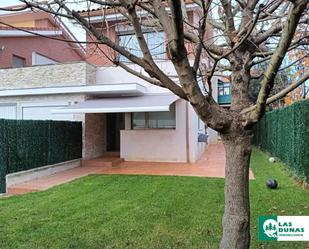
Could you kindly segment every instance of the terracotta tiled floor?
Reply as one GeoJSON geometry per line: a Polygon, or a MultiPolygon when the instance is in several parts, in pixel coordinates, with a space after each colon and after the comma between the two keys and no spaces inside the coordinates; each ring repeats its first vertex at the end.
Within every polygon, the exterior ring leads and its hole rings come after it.
{"type": "MultiPolygon", "coordinates": [[[[105,166],[99,163],[96,167],[92,162],[91,166],[85,166],[72,169],[49,176],[40,178],[32,181],[16,185],[11,187],[8,194],[12,195],[45,190],[51,187],[65,183],[90,174],[117,174],[140,175],[163,175],[184,176],[215,177],[224,178],[225,151],[222,144],[218,144],[214,145],[209,145],[207,149],[199,161],[191,164],[185,163],[167,163],[145,162],[121,162],[116,165],[115,167],[105,166]]],[[[250,170],[250,179],[254,179],[253,173],[250,170]]],[[[100,162],[97,158],[95,161],[100,162]]]]}
{"type": "Polygon", "coordinates": [[[187,163],[168,163],[146,162],[123,162],[117,166],[112,168],[107,169],[103,169],[100,173],[105,174],[124,174],[147,175],[164,175],[187,176],[212,177],[224,177],[224,173],[225,155],[224,148],[222,144],[218,144],[216,145],[209,145],[207,149],[199,161],[191,164],[187,163]]]}
{"type": "Polygon", "coordinates": [[[100,171],[103,170],[99,167],[93,166],[95,167],[79,167],[71,169],[61,172],[48,176],[43,177],[27,182],[15,185],[14,185],[8,189],[8,195],[13,195],[22,194],[30,192],[35,192],[45,190],[54,186],[56,186],[64,183],[69,182],[87,175],[91,174],[95,174],[100,171]]]}

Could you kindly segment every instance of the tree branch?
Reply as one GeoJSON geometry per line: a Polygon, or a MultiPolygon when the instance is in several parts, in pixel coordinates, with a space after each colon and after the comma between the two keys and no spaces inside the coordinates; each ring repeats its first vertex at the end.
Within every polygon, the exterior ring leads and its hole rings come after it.
{"type": "Polygon", "coordinates": [[[225,25],[228,36],[229,36],[231,41],[233,40],[235,31],[234,17],[232,13],[232,8],[231,1],[227,0],[220,0],[224,10],[225,14],[225,25]]]}
{"type": "MultiPolygon", "coordinates": [[[[225,52],[227,50],[219,46],[214,44],[215,43],[209,43],[205,41],[202,41],[203,45],[203,48],[213,54],[216,55],[220,56],[221,55],[225,52]]],[[[198,35],[191,33],[193,32],[184,31],[184,38],[189,41],[197,44],[201,42],[201,41],[198,36],[198,35]]]]}
{"type": "MultiPolygon", "coordinates": [[[[284,89],[278,93],[270,97],[266,100],[266,105],[268,105],[284,97],[298,87],[304,83],[309,79],[309,72],[307,72],[302,78],[295,82],[291,84],[284,89]]],[[[257,105],[255,105],[245,109],[240,113],[243,115],[255,110],[256,106],[257,105]]]]}
{"type": "Polygon", "coordinates": [[[171,59],[177,73],[181,86],[188,98],[188,100],[199,115],[200,118],[210,127],[219,131],[225,129],[229,126],[231,121],[229,116],[226,111],[216,103],[210,95],[204,96],[199,86],[195,75],[188,60],[186,48],[184,42],[184,33],[182,12],[181,5],[178,1],[169,0],[169,4],[171,11],[171,19],[169,16],[161,0],[153,0],[153,6],[168,39],[168,47],[171,59]],[[213,117],[221,117],[218,119],[213,117]]]}
{"type": "Polygon", "coordinates": [[[202,42],[204,35],[205,37],[206,25],[207,16],[212,0],[209,0],[206,6],[204,1],[202,2],[203,16],[201,20],[200,21],[200,26],[198,31],[199,35],[200,43],[196,46],[196,50],[195,57],[193,65],[193,70],[194,70],[196,74],[199,67],[203,46],[202,42]]]}
{"type": "Polygon", "coordinates": [[[115,0],[110,1],[106,0],[87,0],[93,3],[100,4],[98,5],[104,6],[117,7],[121,6],[121,3],[118,1],[113,1],[115,0]]]}
{"type": "Polygon", "coordinates": [[[217,59],[215,61],[211,71],[208,77],[207,78],[207,82],[210,82],[213,75],[216,69],[216,67],[218,63],[221,59],[226,58],[235,51],[248,39],[254,28],[256,24],[260,13],[263,6],[264,5],[260,5],[257,13],[255,19],[254,19],[250,28],[246,34],[232,49],[228,51],[217,59]]]}
{"type": "MultiPolygon", "coordinates": [[[[117,66],[119,66],[125,70],[133,75],[134,75],[144,80],[153,85],[159,86],[165,88],[166,88],[161,82],[152,78],[148,77],[142,73],[138,72],[134,70],[124,63],[120,62],[115,62],[114,64],[117,66]]],[[[184,97],[185,99],[185,96],[184,97]]]]}
{"type": "Polygon", "coordinates": [[[290,9],[287,22],[284,28],[276,51],[272,56],[271,60],[264,74],[263,79],[261,83],[261,88],[259,92],[255,109],[251,112],[248,118],[246,125],[249,125],[258,121],[265,112],[266,102],[274,83],[274,80],[279,69],[285,54],[287,51],[291,43],[298,24],[303,12],[306,8],[307,0],[297,0],[290,9]]]}
{"type": "Polygon", "coordinates": [[[102,44],[106,45],[113,50],[124,56],[131,61],[136,64],[143,68],[151,77],[154,77],[161,81],[165,86],[167,88],[175,94],[182,98],[186,99],[188,97],[184,93],[181,87],[179,86],[167,76],[159,70],[155,70],[150,64],[146,62],[142,59],[134,55],[101,33],[97,31],[95,27],[94,27],[84,18],[75,11],[68,8],[64,3],[59,0],[54,0],[57,4],[67,12],[67,14],[71,16],[79,23],[90,33],[102,44]]]}
{"type": "Polygon", "coordinates": [[[143,58],[148,67],[144,66],[143,67],[148,74],[155,77],[159,80],[161,81],[161,85],[163,85],[167,88],[171,90],[172,92],[176,91],[178,93],[176,94],[181,94],[182,98],[187,99],[186,95],[183,93],[182,89],[169,78],[156,64],[153,59],[146,41],[143,34],[139,19],[135,10],[135,6],[130,3],[130,1],[124,0],[120,0],[123,7],[126,8],[130,17],[129,21],[130,20],[133,26],[139,45],[140,48],[143,54],[143,58]]]}

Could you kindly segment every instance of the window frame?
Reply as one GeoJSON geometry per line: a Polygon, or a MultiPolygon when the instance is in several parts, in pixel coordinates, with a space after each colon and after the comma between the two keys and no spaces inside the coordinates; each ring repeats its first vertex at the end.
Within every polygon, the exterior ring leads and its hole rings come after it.
{"type": "MultiPolygon", "coordinates": [[[[165,33],[161,30],[155,31],[145,29],[147,30],[143,30],[143,35],[148,34],[146,35],[153,33],[153,34],[160,33],[164,37],[163,40],[162,44],[155,47],[156,48],[161,47],[162,47],[162,54],[158,54],[152,55],[154,60],[164,60],[166,57],[166,49],[164,45],[165,35],[165,33]]],[[[122,47],[124,47],[124,46],[120,44],[121,38],[123,36],[136,36],[136,35],[133,30],[128,30],[130,31],[121,31],[117,33],[117,44],[122,47]]],[[[120,62],[127,63],[132,63],[131,61],[124,56],[118,53],[118,59],[120,62]]],[[[131,51],[132,54],[137,56],[137,57],[141,58],[140,55],[137,55],[134,53],[135,49],[132,53],[131,51]]],[[[145,39],[148,45],[148,41],[147,37],[144,36],[145,39]]],[[[150,49],[150,54],[152,52],[151,50],[155,48],[148,48],[150,49]]],[[[142,54],[142,51],[140,50],[137,52],[142,54]]]]}
{"type": "Polygon", "coordinates": [[[224,82],[220,80],[218,80],[218,96],[226,96],[231,95],[231,84],[226,82],[224,82]],[[226,94],[225,90],[228,89],[228,93],[226,94]]]}
{"type": "Polygon", "coordinates": [[[175,121],[175,125],[172,127],[149,127],[149,114],[152,112],[140,112],[145,114],[145,127],[139,128],[134,128],[134,113],[136,113],[137,112],[132,112],[131,115],[131,129],[134,130],[161,130],[175,130],[177,126],[176,108],[176,104],[174,103],[170,106],[174,105],[173,110],[168,111],[166,112],[170,112],[173,111],[174,113],[175,121]]]}

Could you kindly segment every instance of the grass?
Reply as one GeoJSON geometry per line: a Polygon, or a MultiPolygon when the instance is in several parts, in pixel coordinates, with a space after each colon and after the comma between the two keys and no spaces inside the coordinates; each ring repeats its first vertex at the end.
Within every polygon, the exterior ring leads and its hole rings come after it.
{"type": "MultiPolygon", "coordinates": [[[[29,194],[17,197],[5,198],[0,200],[0,249],[45,249],[49,248],[58,249],[120,249],[124,248],[133,249],[208,249],[218,248],[221,231],[221,218],[223,211],[224,200],[223,191],[224,183],[223,179],[215,179],[191,177],[129,176],[109,176],[100,175],[85,177],[68,184],[56,187],[44,192],[29,194]]],[[[269,163],[265,154],[259,151],[255,150],[252,157],[251,164],[256,180],[251,181],[252,243],[252,248],[304,249],[309,247],[308,242],[274,242],[262,243],[257,240],[257,220],[259,215],[309,215],[309,191],[305,190],[298,186],[279,163],[273,164],[269,163]],[[270,190],[265,187],[265,180],[269,177],[275,177],[279,183],[279,190],[270,190]]]]}

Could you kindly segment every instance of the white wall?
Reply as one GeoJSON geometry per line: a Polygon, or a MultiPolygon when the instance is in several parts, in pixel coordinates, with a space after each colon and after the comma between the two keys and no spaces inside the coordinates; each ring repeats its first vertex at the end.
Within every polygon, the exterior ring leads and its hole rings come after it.
{"type": "MultiPolygon", "coordinates": [[[[96,74],[97,84],[110,84],[133,83],[138,83],[147,87],[147,89],[148,93],[152,93],[169,92],[167,89],[150,84],[140,78],[129,73],[120,67],[110,66],[112,67],[98,67],[96,71],[96,74]]],[[[166,73],[169,75],[176,75],[175,70],[171,62],[163,62],[158,64],[159,68],[160,68],[166,73]]],[[[128,64],[128,66],[138,72],[142,72],[147,76],[149,75],[143,71],[139,66],[132,64],[128,64]]]]}
{"type": "Polygon", "coordinates": [[[56,114],[52,113],[53,108],[54,109],[63,108],[68,106],[68,102],[51,102],[47,103],[41,102],[32,102],[34,103],[20,104],[21,111],[20,109],[20,118],[24,120],[49,120],[74,121],[74,114],[56,114]]]}
{"type": "MultiPolygon", "coordinates": [[[[85,96],[77,94],[70,94],[64,95],[49,95],[27,96],[5,97],[0,97],[0,111],[2,107],[11,106],[10,110],[10,115],[13,115],[12,119],[25,119],[48,120],[68,120],[83,121],[83,115],[77,114],[64,114],[66,115],[58,114],[52,114],[51,110],[67,106],[74,103],[75,101],[79,102],[85,100],[85,96]]],[[[4,112],[4,108],[2,111],[4,112]]]]}
{"type": "Polygon", "coordinates": [[[185,110],[186,101],[182,100],[178,100],[176,103],[176,129],[156,129],[134,130],[122,130],[121,133],[121,150],[120,148],[121,157],[128,161],[154,161],[177,162],[187,162],[186,141],[186,133],[185,110]]]}
{"type": "MultiPolygon", "coordinates": [[[[149,93],[166,92],[170,91],[150,84],[135,76],[129,73],[123,69],[119,67],[101,67],[97,68],[96,77],[98,84],[110,84],[133,83],[138,83],[147,87],[147,92],[149,93]]],[[[190,127],[189,129],[190,139],[190,161],[194,161],[198,159],[206,148],[205,143],[197,143],[197,137],[199,132],[206,132],[203,130],[198,131],[198,118],[191,106],[189,108],[190,121],[189,123],[190,127]]],[[[163,71],[170,75],[176,75],[175,70],[173,66],[170,62],[163,62],[158,65],[163,71]]],[[[218,96],[218,90],[217,86],[218,78],[216,76],[212,78],[212,93],[213,97],[217,102],[218,96]]],[[[218,133],[211,129],[207,130],[209,136],[208,141],[210,143],[218,143],[218,133]]],[[[143,72],[139,66],[135,65],[130,65],[133,69],[139,72],[143,72]]]]}
{"type": "Polygon", "coordinates": [[[208,143],[211,144],[217,144],[218,142],[218,138],[219,140],[218,136],[218,132],[217,132],[214,130],[210,128],[209,129],[208,127],[207,132],[209,136],[208,139],[208,143]]]}
{"type": "MultiPolygon", "coordinates": [[[[217,144],[218,142],[218,133],[212,129],[210,128],[207,129],[208,139],[208,143],[211,144],[217,144]]],[[[215,76],[214,76],[211,81],[212,85],[212,95],[215,101],[217,102],[218,100],[218,81],[219,77],[215,76]]]]}
{"type": "Polygon", "coordinates": [[[128,125],[127,125],[130,121],[130,115],[126,115],[126,129],[121,131],[121,157],[128,161],[154,161],[177,162],[194,162],[199,159],[207,147],[207,143],[202,142],[198,142],[198,133],[205,133],[205,126],[199,119],[191,105],[183,100],[178,100],[176,103],[176,130],[161,129],[129,130],[128,125]],[[186,120],[188,114],[188,122],[186,120]]]}
{"type": "Polygon", "coordinates": [[[16,119],[17,117],[17,109],[16,104],[0,104],[0,119],[16,119]]]}
{"type": "Polygon", "coordinates": [[[189,128],[188,127],[189,137],[189,156],[190,154],[189,160],[190,162],[194,162],[198,160],[201,156],[207,147],[207,143],[202,142],[198,142],[198,137],[199,133],[204,133],[205,135],[205,126],[203,122],[199,119],[193,108],[190,104],[188,104],[189,128]]]}
{"type": "Polygon", "coordinates": [[[211,81],[212,89],[212,96],[217,103],[218,99],[218,81],[219,77],[215,76],[211,78],[213,79],[211,81]]]}

